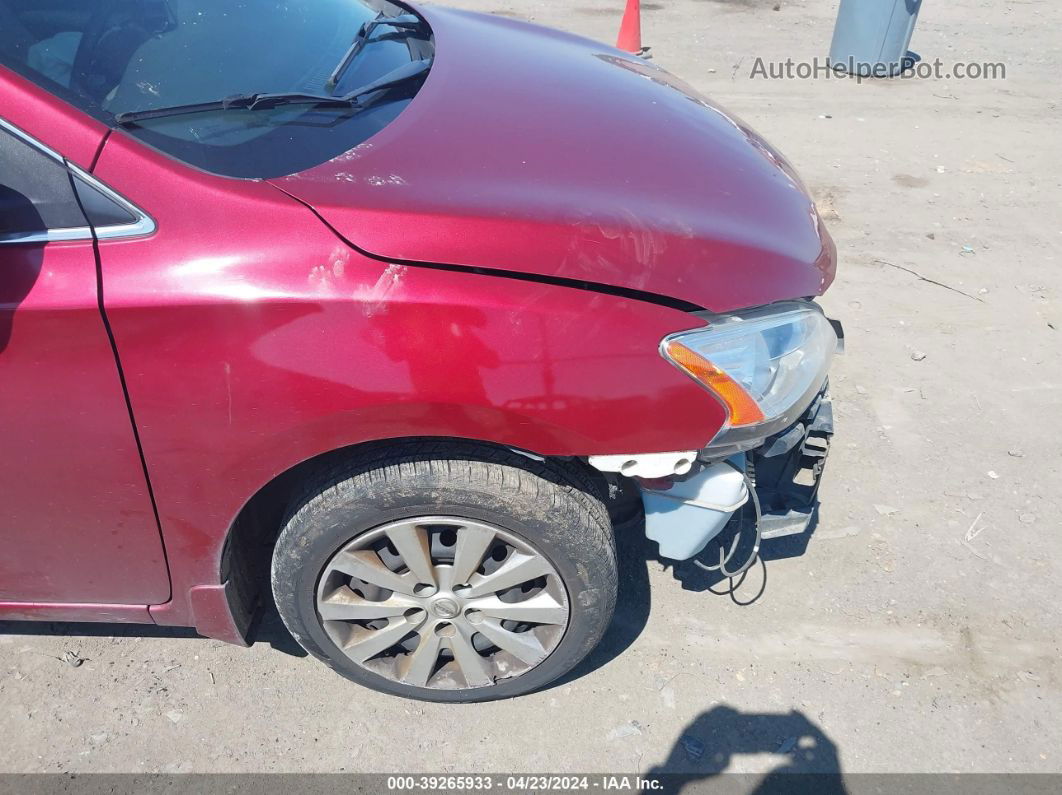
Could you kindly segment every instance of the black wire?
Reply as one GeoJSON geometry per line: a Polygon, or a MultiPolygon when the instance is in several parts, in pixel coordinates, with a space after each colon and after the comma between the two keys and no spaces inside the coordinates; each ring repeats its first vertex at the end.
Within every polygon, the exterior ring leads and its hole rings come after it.
{"type": "Polygon", "coordinates": [[[742,606],[747,606],[757,601],[765,592],[767,579],[767,570],[765,560],[761,557],[757,558],[763,572],[763,576],[760,588],[755,595],[746,600],[739,600],[736,596],[736,592],[744,580],[747,573],[743,573],[738,583],[732,585],[728,593],[732,602],[737,605],[742,606]]]}
{"type": "Polygon", "coordinates": [[[734,570],[727,569],[727,565],[736,553],[743,536],[742,529],[736,533],[728,551],[724,552],[723,545],[719,546],[719,563],[711,565],[703,563],[694,557],[693,563],[704,571],[719,572],[730,582],[727,590],[717,591],[709,587],[708,590],[715,595],[729,595],[736,604],[750,604],[758,599],[766,588],[766,567],[759,555],[762,539],[761,519],[762,515],[760,502],[753,483],[746,472],[727,462],[731,466],[742,475],[755,513],[754,529],[755,533],[753,548],[745,562],[734,570]],[[763,582],[759,592],[748,602],[739,602],[735,595],[736,590],[743,584],[749,571],[757,561],[761,562],[764,572],[763,582]]]}

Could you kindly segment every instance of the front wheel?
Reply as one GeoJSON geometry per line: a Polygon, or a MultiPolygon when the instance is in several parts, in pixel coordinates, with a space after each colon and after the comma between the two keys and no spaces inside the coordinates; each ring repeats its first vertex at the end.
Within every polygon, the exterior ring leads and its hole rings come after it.
{"type": "Polygon", "coordinates": [[[454,446],[441,453],[439,446],[411,443],[396,446],[315,479],[282,530],[274,552],[272,574],[274,597],[283,620],[300,645],[344,676],[374,689],[411,698],[439,701],[479,701],[516,696],[541,687],[566,673],[594,648],[609,623],[615,603],[617,574],[614,544],[607,510],[580,472],[481,446],[454,446]]]}

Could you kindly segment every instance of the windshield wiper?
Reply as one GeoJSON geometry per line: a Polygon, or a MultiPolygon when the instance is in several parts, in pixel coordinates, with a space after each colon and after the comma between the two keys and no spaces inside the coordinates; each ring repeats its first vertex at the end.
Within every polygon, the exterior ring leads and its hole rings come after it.
{"type": "Polygon", "coordinates": [[[329,95],[295,92],[273,93],[255,93],[231,96],[217,101],[119,113],[115,117],[115,123],[120,126],[134,125],[141,121],[220,110],[241,109],[254,111],[271,109],[287,105],[306,105],[351,108],[361,110],[371,106],[386,91],[413,81],[425,75],[431,66],[431,59],[423,59],[410,62],[395,69],[378,79],[342,95],[329,95]]]}
{"type": "Polygon", "coordinates": [[[326,82],[326,89],[333,89],[377,28],[383,26],[396,28],[402,30],[400,34],[389,34],[381,38],[394,38],[407,36],[422,29],[424,25],[423,21],[417,16],[409,14],[388,17],[381,14],[374,19],[362,24],[352,43],[326,82]]]}

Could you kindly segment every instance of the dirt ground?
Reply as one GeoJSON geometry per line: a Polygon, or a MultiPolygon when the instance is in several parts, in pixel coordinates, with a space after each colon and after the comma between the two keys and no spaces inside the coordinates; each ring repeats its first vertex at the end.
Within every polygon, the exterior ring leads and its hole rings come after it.
{"type": "MultiPolygon", "coordinates": [[[[687,771],[694,775],[778,770],[1062,772],[1059,527],[1062,406],[1062,225],[1062,158],[1059,145],[1062,6],[1045,0],[958,0],[926,3],[911,46],[927,60],[1004,62],[1006,80],[751,80],[754,60],[806,60],[827,55],[837,3],[787,0],[660,0],[644,6],[644,39],[657,63],[678,74],[752,124],[790,158],[814,193],[840,250],[839,278],[822,303],[847,326],[847,355],[835,362],[833,388],[838,430],[822,490],[821,516],[811,538],[766,545],[768,582],[759,601],[747,606],[704,592],[705,580],[646,558],[646,543],[625,537],[624,590],[616,623],[590,663],[552,689],[512,701],[468,706],[431,705],[390,698],[353,686],[298,652],[275,618],[267,616],[250,651],[164,629],[0,624],[0,769],[7,771],[687,771]],[[68,650],[87,660],[77,668],[60,660],[68,650]]],[[[460,4],[614,41],[623,0],[577,0],[576,4],[466,0],[460,4]]],[[[760,590],[761,571],[740,590],[739,602],[760,590]]]]}

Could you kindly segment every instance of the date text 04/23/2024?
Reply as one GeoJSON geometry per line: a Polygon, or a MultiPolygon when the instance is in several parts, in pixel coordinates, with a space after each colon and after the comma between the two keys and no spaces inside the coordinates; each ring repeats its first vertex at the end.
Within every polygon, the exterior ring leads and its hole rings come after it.
{"type": "Polygon", "coordinates": [[[511,775],[507,776],[475,775],[466,776],[448,775],[444,776],[390,776],[387,781],[387,789],[391,791],[455,791],[459,790],[484,791],[497,789],[503,791],[571,791],[575,790],[628,791],[658,791],[663,789],[663,782],[658,779],[632,775],[605,775],[597,776],[575,775],[511,775]]]}

